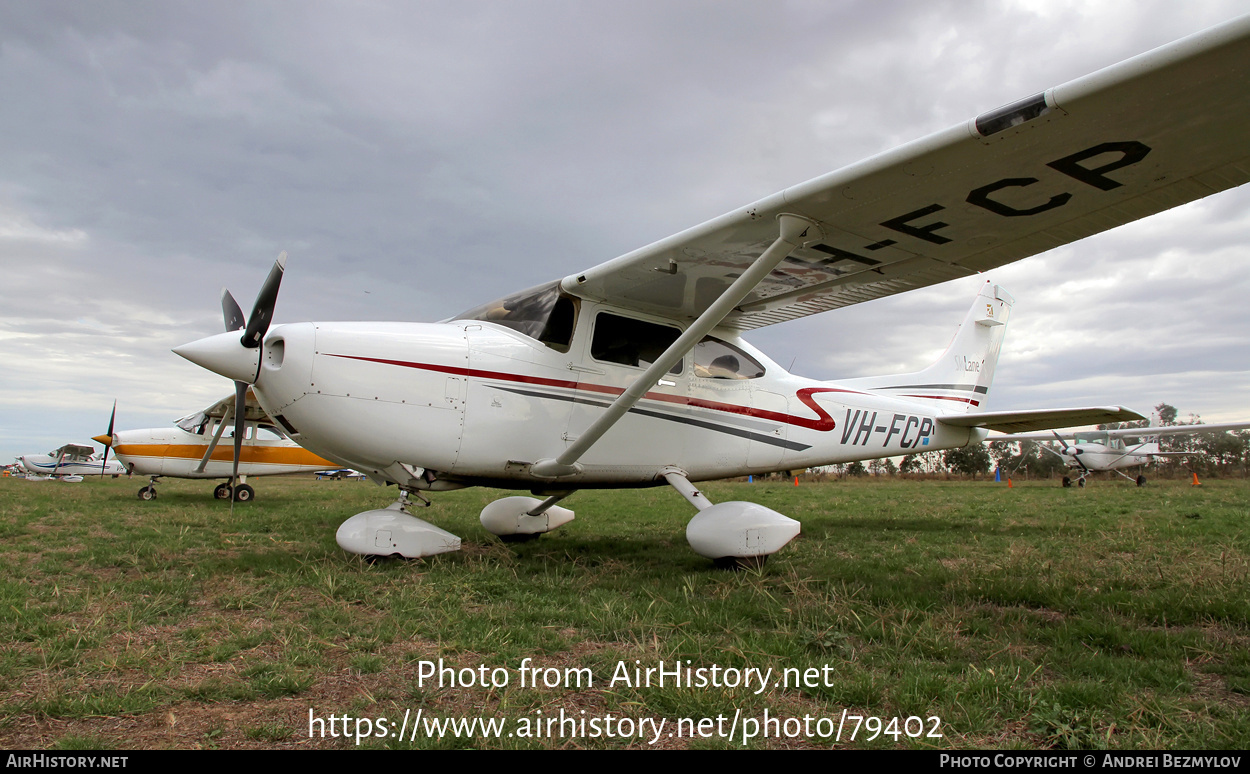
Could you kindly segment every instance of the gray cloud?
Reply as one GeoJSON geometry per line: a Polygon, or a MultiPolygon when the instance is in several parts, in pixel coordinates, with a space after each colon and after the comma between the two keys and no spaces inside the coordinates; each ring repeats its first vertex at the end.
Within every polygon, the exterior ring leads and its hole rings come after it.
{"type": "MultiPolygon", "coordinates": [[[[162,423],[227,394],[230,386],[171,355],[168,348],[219,329],[218,288],[228,285],[246,307],[280,249],[292,253],[277,319],[439,319],[514,290],[584,269],[786,187],[1231,17],[1239,2],[1098,5],[975,2],[829,3],[825,2],[137,3],[13,3],[0,8],[0,175],[0,356],[6,364],[0,384],[0,453],[8,455],[82,439],[103,429],[114,396],[128,427],[162,423]]],[[[1237,191],[1007,267],[993,276],[1020,299],[992,404],[998,408],[1114,401],[1143,407],[1163,399],[1215,418],[1245,417],[1247,372],[1245,255],[1247,194],[1237,191]]],[[[784,365],[823,379],[916,367],[941,351],[981,279],[972,279],[756,332],[751,338],[784,365]]]]}

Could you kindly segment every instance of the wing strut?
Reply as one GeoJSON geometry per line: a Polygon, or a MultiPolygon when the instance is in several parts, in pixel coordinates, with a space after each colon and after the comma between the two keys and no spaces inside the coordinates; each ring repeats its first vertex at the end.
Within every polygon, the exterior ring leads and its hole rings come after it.
{"type": "Polygon", "coordinates": [[[206,452],[195,470],[195,473],[202,473],[211,457],[223,434],[229,420],[233,418],[234,410],[230,410],[220,421],[206,452]]]}
{"type": "Polygon", "coordinates": [[[691,324],[689,328],[626,389],[583,434],[557,458],[538,461],[531,466],[531,474],[541,478],[556,478],[578,474],[582,468],[575,463],[592,446],[622,417],[688,352],[715,327],[783,260],[798,247],[824,239],[821,227],[809,219],[794,214],[779,214],[778,218],[780,233],[777,239],[691,324]]]}

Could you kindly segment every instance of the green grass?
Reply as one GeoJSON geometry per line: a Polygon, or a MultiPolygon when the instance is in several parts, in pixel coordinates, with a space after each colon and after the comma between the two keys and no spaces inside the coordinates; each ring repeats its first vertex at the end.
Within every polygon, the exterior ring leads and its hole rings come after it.
{"type": "MultiPolygon", "coordinates": [[[[433,507],[416,514],[464,538],[463,551],[422,561],[369,562],[344,554],[333,541],[336,527],[352,513],[387,505],[396,493],[367,484],[289,479],[259,479],[256,502],[234,506],[210,499],[211,483],[166,480],[154,502],[138,501],[139,480],[87,481],[79,486],[0,479],[0,744],[9,747],[351,747],[355,738],[308,738],[309,712],[371,720],[361,747],[647,747],[650,737],[520,735],[555,717],[665,720],[667,732],[681,719],[807,718],[836,725],[843,713],[891,720],[940,718],[941,737],[871,734],[875,721],[837,742],[807,733],[746,739],[746,747],[1250,748],[1250,482],[1153,482],[1143,489],[1102,479],[1079,491],[1055,484],[873,480],[819,484],[713,483],[703,488],[714,502],[751,499],[802,521],[804,534],[757,572],[724,573],[688,549],[683,531],[694,510],[671,489],[577,493],[566,502],[578,519],[535,542],[505,546],[480,528],[476,514],[501,492],[472,490],[435,495],[433,507]],[[608,684],[619,664],[726,668],[813,671],[813,684],[690,688],[608,684]],[[378,718],[395,732],[406,711],[427,718],[503,718],[515,736],[378,736],[378,718]],[[443,686],[421,676],[421,663],[440,660],[454,669],[500,669],[508,685],[443,686]],[[549,677],[562,676],[557,687],[519,685],[525,658],[549,677]],[[587,669],[593,685],[564,683],[587,669]]],[[[660,747],[744,747],[741,723],[736,737],[660,738],[660,747]]]]}

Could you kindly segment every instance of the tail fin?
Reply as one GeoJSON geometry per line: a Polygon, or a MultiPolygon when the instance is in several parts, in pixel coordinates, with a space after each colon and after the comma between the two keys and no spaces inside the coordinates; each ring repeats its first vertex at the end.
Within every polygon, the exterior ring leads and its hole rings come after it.
{"type": "Polygon", "coordinates": [[[890,376],[878,376],[838,381],[839,386],[865,390],[915,401],[931,402],[940,413],[966,413],[980,408],[987,396],[993,377],[1014,298],[999,286],[987,282],[981,289],[943,356],[931,366],[919,372],[890,376]]]}

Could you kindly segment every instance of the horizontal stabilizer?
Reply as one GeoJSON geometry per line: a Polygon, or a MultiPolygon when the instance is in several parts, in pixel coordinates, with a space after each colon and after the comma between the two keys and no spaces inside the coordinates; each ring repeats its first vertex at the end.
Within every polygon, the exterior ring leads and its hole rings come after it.
{"type": "Polygon", "coordinates": [[[978,427],[1010,434],[1115,422],[1135,421],[1146,418],[1127,408],[1116,406],[1045,409],[999,412],[985,412],[937,418],[940,423],[956,427],[978,427]]]}

